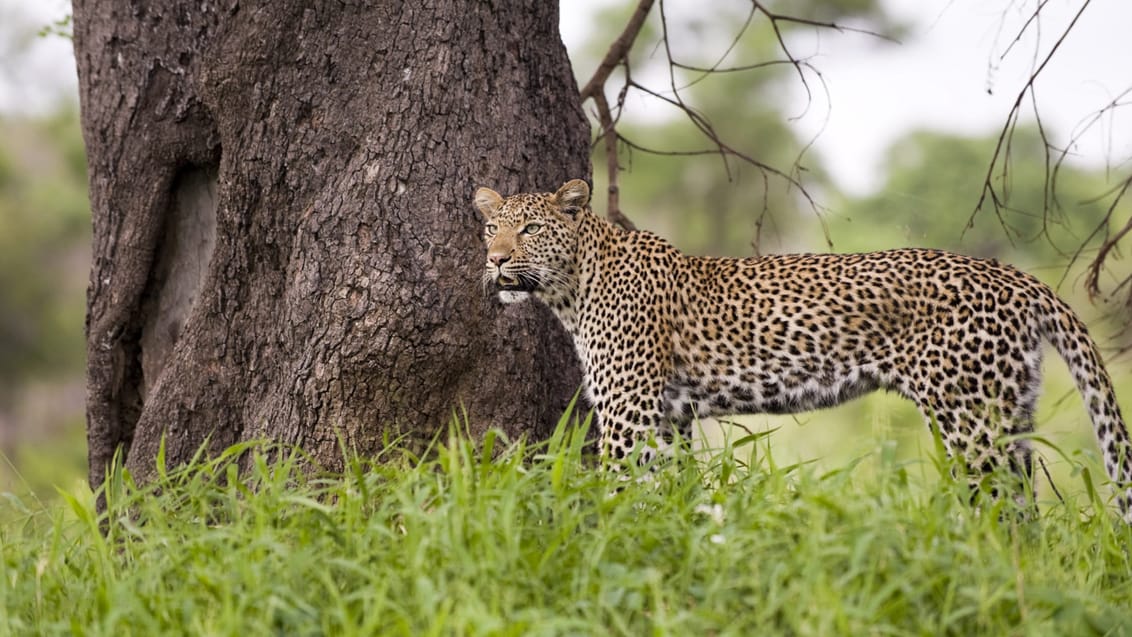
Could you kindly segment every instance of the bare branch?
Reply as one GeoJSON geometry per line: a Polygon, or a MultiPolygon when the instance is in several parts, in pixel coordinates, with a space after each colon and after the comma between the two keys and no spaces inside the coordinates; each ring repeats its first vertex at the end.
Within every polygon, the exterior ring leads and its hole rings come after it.
{"type": "MultiPolygon", "coordinates": [[[[1086,289],[1091,299],[1100,292],[1099,284],[1100,274],[1109,252],[1114,248],[1117,243],[1132,231],[1132,217],[1129,217],[1123,227],[1116,233],[1106,238],[1088,266],[1086,277],[1086,289]]],[[[1132,185],[1132,175],[1123,182],[1106,213],[1105,218],[1106,223],[1111,219],[1116,207],[1132,185]]]]}
{"type": "Polygon", "coordinates": [[[897,39],[884,34],[865,29],[838,24],[834,22],[817,21],[773,12],[756,0],[752,0],[757,10],[763,14],[772,21],[780,21],[833,30],[843,33],[849,32],[872,36],[893,43],[900,43],[897,39]]]}
{"type": "Polygon", "coordinates": [[[717,69],[736,47],[748,29],[756,13],[755,7],[752,8],[743,24],[736,33],[731,42],[724,52],[718,56],[716,61],[710,67],[695,69],[677,62],[669,57],[670,69],[673,67],[696,71],[702,73],[701,77],[691,80],[682,87],[684,89],[691,87],[717,71],[717,69]]]}
{"type": "MultiPolygon", "coordinates": [[[[1070,270],[1079,260],[1092,240],[1097,237],[1103,235],[1102,244],[1109,241],[1108,231],[1116,205],[1123,196],[1123,191],[1129,186],[1127,181],[1100,195],[1091,201],[1097,201],[1113,193],[1119,193],[1114,199],[1104,217],[1099,221],[1091,232],[1078,243],[1078,247],[1070,257],[1065,273],[1062,278],[1062,282],[1070,270]]],[[[1090,262],[1090,269],[1094,262],[1090,262]]]]}
{"type": "MultiPolygon", "coordinates": [[[[1028,94],[1032,94],[1034,83],[1070,33],[1088,5],[1090,0],[1085,0],[1070,23],[1061,34],[1051,49],[1036,69],[1032,72],[1027,81],[1018,94],[1007,116],[1007,120],[1000,132],[984,182],[980,197],[968,220],[965,230],[973,228],[974,219],[989,196],[1002,223],[1001,210],[1003,203],[994,185],[995,167],[1005,147],[1007,158],[1009,154],[1009,144],[1021,113],[1022,102],[1028,94]]],[[[1003,177],[1007,169],[1008,159],[1003,159],[1003,177]]]]}
{"type": "MultiPolygon", "coordinates": [[[[1010,145],[1016,129],[1024,100],[1029,97],[1043,145],[1046,176],[1045,190],[1043,194],[1042,226],[1041,233],[1053,244],[1049,229],[1053,214],[1062,209],[1058,194],[1058,183],[1070,151],[1087,131],[1096,125],[1105,115],[1130,104],[1126,100],[1132,93],[1132,88],[1125,89],[1106,105],[1081,122],[1063,147],[1057,149],[1049,140],[1038,107],[1035,85],[1037,79],[1077,25],[1080,18],[1091,4],[1091,0],[1082,0],[1075,14],[1018,92],[1000,133],[985,177],[981,194],[968,220],[969,230],[976,214],[990,201],[1005,228],[1001,212],[1008,209],[1004,203],[1008,196],[1008,170],[1010,145]],[[1002,181],[996,186],[996,178],[1002,181]]],[[[1132,175],[1126,175],[1113,188],[1084,203],[1094,203],[1111,197],[1103,217],[1085,237],[1079,240],[1062,277],[1063,282],[1072,267],[1083,260],[1090,245],[1099,239],[1100,245],[1088,257],[1084,275],[1084,287],[1092,301],[1101,293],[1101,277],[1118,244],[1132,236],[1132,218],[1120,220],[1117,214],[1120,203],[1127,200],[1132,184],[1132,175]],[[1119,226],[1119,230],[1112,231],[1113,226],[1119,226]]],[[[1048,0],[1041,0],[998,59],[1004,59],[1022,39],[1023,35],[1035,25],[1048,0]]],[[[1125,308],[1132,311],[1132,276],[1125,276],[1112,287],[1109,294],[1126,293],[1125,308]]]]}
{"type": "MultiPolygon", "coordinates": [[[[606,83],[615,68],[620,64],[625,64],[628,87],[628,55],[652,7],[654,0],[639,0],[638,4],[622,32],[610,47],[594,74],[580,92],[581,100],[593,99],[597,109],[601,131],[599,138],[605,141],[608,189],[607,216],[616,223],[628,229],[635,229],[635,225],[620,211],[618,178],[619,168],[617,159],[616,132],[616,119],[612,116],[604,93],[606,83]]],[[[623,105],[625,89],[622,89],[618,102],[618,119],[623,105]]]]}
{"type": "MultiPolygon", "coordinates": [[[[692,123],[703,133],[705,137],[715,145],[715,149],[708,149],[693,151],[661,151],[635,146],[639,150],[653,154],[662,155],[697,155],[718,154],[724,157],[734,156],[762,170],[768,171],[787,180],[799,189],[803,189],[802,184],[780,170],[751,157],[726,145],[716,133],[704,115],[689,105],[679,100],[667,97],[642,85],[632,83],[633,88],[682,110],[692,123]]],[[[730,169],[725,160],[725,166],[730,177],[730,169]]],[[[626,139],[621,135],[622,141],[626,139]]]]}
{"type": "Polygon", "coordinates": [[[608,196],[607,217],[615,223],[628,230],[635,230],[636,226],[621,211],[619,207],[619,168],[617,146],[617,134],[615,130],[615,121],[611,113],[603,91],[598,91],[593,96],[602,130],[600,137],[604,141],[608,182],[608,196]]]}
{"type": "MultiPolygon", "coordinates": [[[[702,67],[690,65],[679,62],[672,62],[676,68],[707,74],[719,74],[741,72],[783,65],[794,65],[797,61],[788,59],[780,59],[755,63],[734,67],[728,67],[720,68],[716,66],[708,67],[702,67]]],[[[808,68],[813,69],[808,62],[809,58],[801,60],[808,68]]],[[[696,82],[690,82],[681,88],[686,88],[696,82]]]]}
{"type": "MultiPolygon", "coordinates": [[[[728,177],[732,178],[731,159],[738,159],[760,170],[766,187],[771,175],[784,180],[790,189],[796,188],[820,220],[819,207],[800,179],[802,172],[801,159],[812,143],[806,144],[787,172],[759,160],[727,143],[704,114],[685,101],[682,91],[717,73],[733,73],[786,64],[795,69],[806,92],[808,109],[813,99],[808,71],[818,76],[827,93],[824,80],[807,58],[795,57],[787,44],[785,27],[789,24],[846,32],[861,33],[888,40],[892,38],[863,29],[776,13],[757,0],[752,0],[747,17],[735,32],[726,50],[707,66],[699,66],[678,61],[673,50],[664,0],[658,3],[661,34],[656,50],[662,50],[668,69],[668,87],[663,94],[633,80],[629,71],[629,56],[656,0],[639,0],[623,30],[609,48],[595,72],[579,92],[583,100],[594,100],[593,114],[600,128],[593,141],[595,150],[600,143],[603,147],[608,183],[609,218],[623,227],[633,226],[619,208],[619,152],[622,148],[663,155],[692,155],[717,154],[728,177]],[[662,151],[641,146],[629,140],[618,131],[617,127],[628,90],[639,91],[678,109],[711,144],[711,149],[691,151],[662,151]],[[748,31],[755,17],[761,14],[768,20],[784,59],[738,65],[727,68],[722,67],[748,31]],[[607,85],[618,65],[625,68],[625,81],[619,92],[616,108],[611,108],[606,95],[607,85]],[[689,80],[678,81],[677,70],[701,74],[689,80]]],[[[756,223],[756,242],[761,236],[765,218],[769,212],[769,193],[763,190],[763,210],[756,223]]]]}
{"type": "Polygon", "coordinates": [[[639,0],[639,1],[624,30],[613,43],[591,78],[581,90],[580,94],[582,102],[593,97],[596,92],[603,90],[606,82],[616,66],[625,60],[640,31],[655,0],[639,0]]]}
{"type": "Polygon", "coordinates": [[[763,171],[779,177],[791,185],[797,188],[813,209],[818,210],[818,205],[797,178],[731,147],[718,138],[709,136],[710,141],[715,144],[715,148],[710,148],[691,150],[662,150],[641,145],[618,133],[618,139],[627,146],[638,151],[661,156],[699,156],[720,154],[737,158],[763,171]]]}
{"type": "MultiPolygon", "coordinates": [[[[660,0],[659,10],[661,19],[662,37],[662,43],[668,63],[669,80],[673,98],[665,100],[675,105],[687,114],[692,123],[714,141],[718,139],[707,120],[684,102],[677,86],[667,22],[664,6],[664,0],[660,0]]],[[[729,180],[732,178],[730,167],[727,161],[727,153],[717,144],[722,161],[729,180]]],[[[649,91],[656,97],[661,97],[657,93],[649,91]]]]}
{"type": "MultiPolygon", "coordinates": [[[[762,6],[757,0],[753,0],[754,7],[765,15],[769,20],[780,48],[797,72],[801,83],[806,92],[808,106],[812,100],[812,93],[806,76],[797,58],[790,52],[778,23],[780,20],[791,22],[808,23],[800,20],[779,16],[762,6]]],[[[823,25],[813,23],[812,26],[824,26],[840,31],[841,27],[831,23],[823,25]]]]}
{"type": "Polygon", "coordinates": [[[755,234],[751,242],[752,249],[755,256],[761,256],[761,249],[763,234],[763,230],[766,220],[770,217],[769,213],[769,179],[766,171],[760,171],[763,183],[762,200],[762,211],[756,220],[755,225],[755,234]]]}

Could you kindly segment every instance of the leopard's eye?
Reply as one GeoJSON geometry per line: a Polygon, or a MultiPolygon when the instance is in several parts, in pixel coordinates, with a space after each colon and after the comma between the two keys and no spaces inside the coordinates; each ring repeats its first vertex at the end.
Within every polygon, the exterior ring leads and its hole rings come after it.
{"type": "Polygon", "coordinates": [[[542,224],[536,223],[530,223],[525,226],[522,231],[524,234],[531,235],[538,233],[543,228],[542,224]]]}
{"type": "Polygon", "coordinates": [[[489,223],[485,225],[485,230],[486,234],[490,235],[494,235],[497,233],[498,229],[497,225],[489,223]]]}

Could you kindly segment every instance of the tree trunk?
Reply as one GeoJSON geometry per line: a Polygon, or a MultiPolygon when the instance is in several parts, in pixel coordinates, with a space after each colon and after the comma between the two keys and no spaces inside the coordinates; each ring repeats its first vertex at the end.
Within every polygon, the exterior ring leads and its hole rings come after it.
{"type": "Polygon", "coordinates": [[[581,381],[568,339],[539,303],[504,308],[482,289],[483,246],[472,194],[480,184],[505,192],[554,189],[569,178],[588,175],[588,128],[557,26],[558,5],[547,0],[311,3],[297,0],[145,3],[137,0],[74,0],[74,29],[94,226],[94,249],[88,301],[88,435],[91,485],[100,484],[112,455],[121,448],[128,468],[142,479],[150,475],[163,436],[168,464],[184,462],[206,441],[214,451],[243,440],[266,439],[299,445],[330,469],[341,465],[340,441],[362,453],[376,453],[388,439],[428,440],[465,408],[475,436],[493,425],[513,436],[545,437],[581,381]]]}

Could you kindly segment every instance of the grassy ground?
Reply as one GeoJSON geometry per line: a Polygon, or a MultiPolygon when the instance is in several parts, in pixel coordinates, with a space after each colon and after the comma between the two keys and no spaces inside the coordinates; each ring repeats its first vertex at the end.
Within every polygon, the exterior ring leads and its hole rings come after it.
{"type": "Polygon", "coordinates": [[[478,449],[455,435],[426,461],[392,450],[377,462],[354,460],[347,475],[304,475],[301,455],[265,446],[236,447],[223,457],[168,474],[147,489],[132,486],[127,474],[108,481],[109,513],[98,516],[90,494],[70,493],[45,509],[10,497],[1,539],[0,630],[3,634],[484,635],[866,635],[943,634],[972,635],[1132,634],[1132,535],[1103,504],[1108,494],[1043,504],[1037,521],[1020,521],[1005,502],[974,509],[961,503],[966,495],[932,463],[900,461],[884,448],[836,471],[822,473],[811,465],[776,466],[754,437],[705,455],[703,464],[666,469],[647,482],[612,482],[583,460],[579,435],[564,425],[551,443],[535,449],[493,438],[478,449]],[[751,471],[739,465],[753,445],[758,461],[751,471]],[[249,465],[242,480],[235,477],[240,456],[249,465]]]}

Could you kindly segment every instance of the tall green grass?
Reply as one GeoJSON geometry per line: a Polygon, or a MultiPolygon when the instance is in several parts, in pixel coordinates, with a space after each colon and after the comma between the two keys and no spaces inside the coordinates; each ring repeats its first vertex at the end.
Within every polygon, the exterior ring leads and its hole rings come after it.
{"type": "Polygon", "coordinates": [[[739,461],[761,440],[756,436],[702,455],[702,462],[664,468],[650,480],[616,481],[596,469],[584,453],[583,434],[564,419],[550,443],[531,446],[492,434],[476,445],[456,431],[423,459],[394,446],[378,459],[351,458],[343,475],[320,474],[300,452],[265,444],[241,445],[137,487],[120,469],[105,484],[106,512],[96,512],[93,494],[64,493],[60,504],[38,508],[9,499],[17,518],[3,526],[0,629],[5,634],[154,635],[683,635],[1132,634],[1132,535],[1097,497],[1044,504],[1036,520],[1024,521],[1001,508],[1010,503],[967,507],[962,487],[942,479],[936,489],[913,488],[921,473],[946,472],[946,466],[901,461],[882,451],[830,473],[809,465],[777,466],[760,446],[752,468],[739,461]]]}

